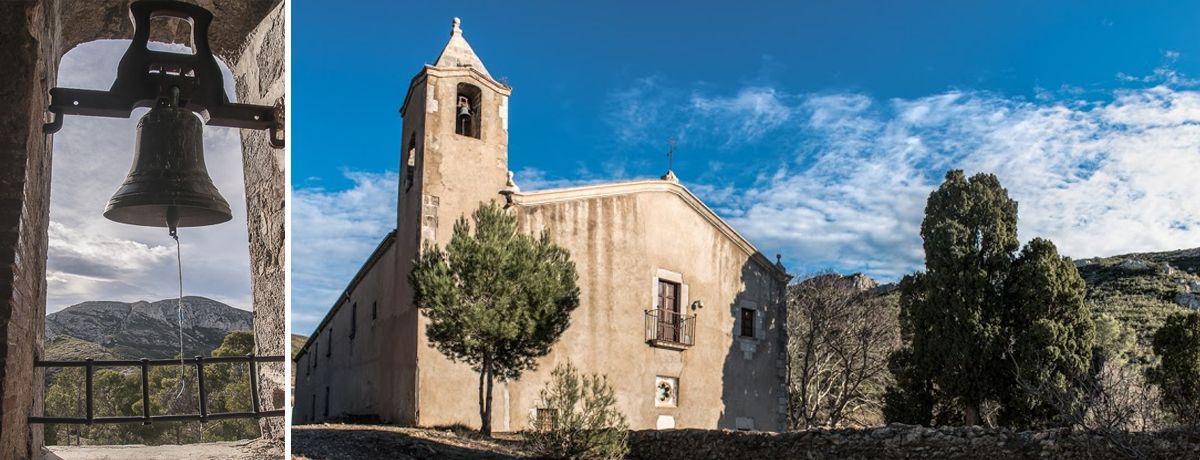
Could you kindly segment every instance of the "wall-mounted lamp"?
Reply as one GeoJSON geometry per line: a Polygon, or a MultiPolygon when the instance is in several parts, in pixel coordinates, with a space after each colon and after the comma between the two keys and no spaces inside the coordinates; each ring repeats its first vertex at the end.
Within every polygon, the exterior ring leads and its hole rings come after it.
{"type": "Polygon", "coordinates": [[[701,300],[696,300],[691,303],[691,309],[694,311],[701,309],[704,307],[701,300]]]}
{"type": "Polygon", "coordinates": [[[124,183],[108,203],[103,216],[113,221],[135,225],[167,227],[174,236],[176,227],[206,226],[231,220],[230,208],[213,184],[204,164],[201,117],[208,125],[252,129],[269,130],[271,146],[282,149],[281,127],[273,107],[230,102],[224,91],[222,74],[208,43],[208,30],[214,16],[202,7],[173,0],[142,0],[130,4],[130,15],[134,28],[133,40],[120,61],[114,83],[108,91],[61,88],[51,88],[49,109],[54,119],[42,127],[47,134],[61,130],[64,114],[128,118],[137,107],[152,107],[139,122],[133,165],[124,183]],[[192,45],[195,55],[148,50],[151,17],[173,16],[188,21],[192,27],[192,45]]]}

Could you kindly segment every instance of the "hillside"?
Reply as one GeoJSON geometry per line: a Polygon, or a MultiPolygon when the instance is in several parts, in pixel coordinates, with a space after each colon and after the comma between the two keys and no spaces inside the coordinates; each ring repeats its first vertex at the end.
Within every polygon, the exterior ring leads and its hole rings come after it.
{"type": "Polygon", "coordinates": [[[1108,257],[1076,260],[1076,264],[1087,285],[1086,302],[1095,314],[1108,313],[1134,329],[1141,347],[1148,346],[1149,338],[1170,314],[1200,308],[1200,248],[1164,252],[1129,254],[1108,257]]]}
{"type": "MultiPolygon", "coordinates": [[[[97,359],[112,358],[172,358],[179,354],[179,333],[175,298],[153,302],[138,302],[92,301],[80,303],[46,316],[46,359],[74,360],[90,357],[97,359]]],[[[184,352],[186,356],[206,355],[219,346],[227,333],[238,330],[252,331],[253,314],[204,297],[184,297],[184,352]]]]}
{"type": "Polygon", "coordinates": [[[291,334],[291,358],[294,360],[297,354],[309,337],[301,335],[295,334],[291,334]]]}

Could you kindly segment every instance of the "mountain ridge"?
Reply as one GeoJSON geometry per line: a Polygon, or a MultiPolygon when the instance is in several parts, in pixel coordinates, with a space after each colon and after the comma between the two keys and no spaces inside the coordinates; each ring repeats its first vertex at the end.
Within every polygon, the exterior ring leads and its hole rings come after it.
{"type": "MultiPolygon", "coordinates": [[[[179,325],[176,307],[178,299],[165,299],[151,302],[142,300],[131,302],[109,301],[88,301],[70,306],[46,316],[46,354],[49,359],[64,359],[54,354],[76,355],[80,352],[95,352],[95,348],[76,341],[91,343],[115,357],[124,358],[172,358],[178,356],[180,348],[179,325]],[[78,341],[61,340],[68,336],[78,341]]],[[[225,335],[233,331],[252,331],[254,314],[205,297],[188,296],[183,298],[183,348],[185,356],[207,355],[220,345],[225,335]]]]}

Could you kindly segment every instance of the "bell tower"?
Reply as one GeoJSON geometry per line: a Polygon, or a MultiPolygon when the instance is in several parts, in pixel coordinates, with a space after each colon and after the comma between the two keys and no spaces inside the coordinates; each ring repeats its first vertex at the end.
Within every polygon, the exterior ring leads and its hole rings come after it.
{"type": "Polygon", "coordinates": [[[412,80],[401,111],[403,135],[397,229],[397,242],[402,246],[427,242],[443,245],[449,240],[449,230],[455,220],[474,211],[480,202],[500,199],[499,191],[505,186],[507,177],[508,103],[511,88],[493,79],[464,37],[458,17],[454,19],[450,38],[434,65],[426,65],[412,80]]]}
{"type": "Polygon", "coordinates": [[[493,78],[465,39],[458,18],[454,18],[450,39],[433,65],[426,65],[412,78],[400,112],[402,119],[402,136],[394,267],[395,311],[385,314],[394,318],[395,350],[390,362],[391,376],[385,382],[398,405],[387,419],[415,425],[420,419],[418,393],[422,378],[416,369],[417,351],[427,347],[418,331],[423,330],[422,320],[412,302],[412,289],[408,281],[413,261],[419,254],[423,244],[435,244],[443,248],[449,242],[454,222],[462,216],[468,216],[483,202],[504,199],[500,193],[507,183],[508,103],[511,88],[493,78]]]}

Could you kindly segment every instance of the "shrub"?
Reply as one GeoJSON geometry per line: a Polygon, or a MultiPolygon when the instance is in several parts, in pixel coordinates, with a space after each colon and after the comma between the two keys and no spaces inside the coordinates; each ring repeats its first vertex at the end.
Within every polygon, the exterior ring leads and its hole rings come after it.
{"type": "Polygon", "coordinates": [[[547,385],[540,392],[540,405],[534,409],[531,419],[531,431],[525,435],[531,449],[539,455],[548,458],[578,459],[587,458],[623,458],[628,452],[627,438],[628,428],[625,416],[614,407],[616,403],[614,393],[605,376],[594,374],[582,376],[570,362],[555,368],[547,385]]]}

